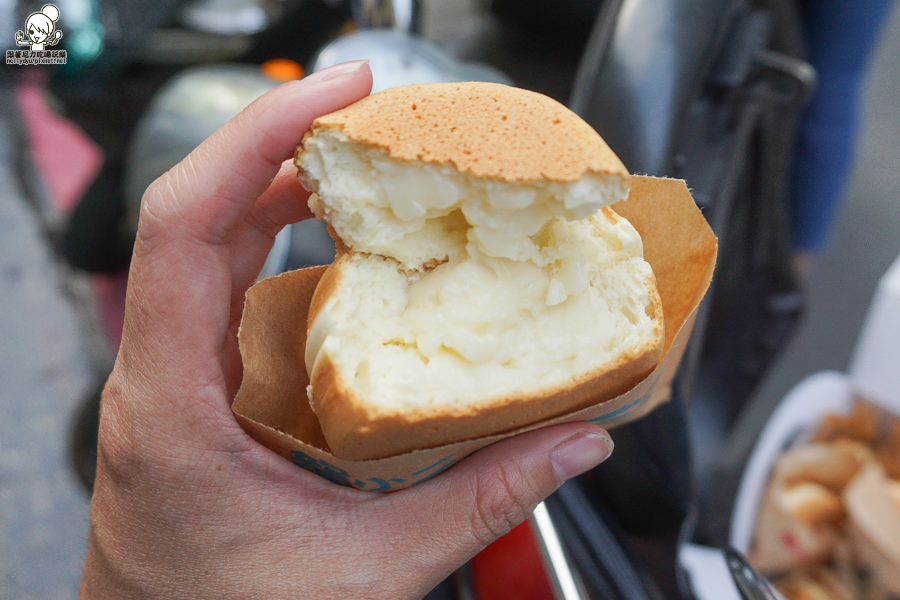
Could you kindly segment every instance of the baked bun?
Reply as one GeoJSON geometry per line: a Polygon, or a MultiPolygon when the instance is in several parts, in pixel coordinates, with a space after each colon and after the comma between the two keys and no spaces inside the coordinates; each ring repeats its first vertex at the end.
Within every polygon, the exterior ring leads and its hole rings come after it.
{"type": "Polygon", "coordinates": [[[664,338],[662,308],[651,267],[642,259],[642,242],[636,230],[607,206],[627,197],[629,177],[623,165],[596,132],[564,106],[539,94],[493,83],[424,84],[387,90],[315,121],[295,156],[301,180],[312,192],[311,209],[327,222],[340,252],[318,285],[309,313],[306,365],[310,378],[309,399],[333,455],[350,459],[370,459],[506,431],[612,398],[644,379],[660,360],[664,338]]]}

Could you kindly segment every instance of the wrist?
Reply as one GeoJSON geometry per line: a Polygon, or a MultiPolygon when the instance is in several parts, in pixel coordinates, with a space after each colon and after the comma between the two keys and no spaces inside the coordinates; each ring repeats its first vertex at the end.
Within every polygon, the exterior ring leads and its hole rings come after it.
{"type": "Polygon", "coordinates": [[[78,596],[79,600],[90,600],[112,598],[149,598],[154,597],[148,591],[152,589],[146,581],[151,571],[138,565],[140,552],[128,549],[127,539],[134,537],[122,532],[127,513],[114,506],[106,499],[105,486],[101,480],[96,483],[91,509],[91,523],[88,539],[84,567],[78,596]],[[118,516],[110,522],[110,514],[118,516]]]}
{"type": "Polygon", "coordinates": [[[120,579],[115,575],[114,571],[95,546],[92,534],[89,539],[87,552],[78,596],[78,600],[92,600],[96,599],[134,596],[127,593],[120,579]]]}

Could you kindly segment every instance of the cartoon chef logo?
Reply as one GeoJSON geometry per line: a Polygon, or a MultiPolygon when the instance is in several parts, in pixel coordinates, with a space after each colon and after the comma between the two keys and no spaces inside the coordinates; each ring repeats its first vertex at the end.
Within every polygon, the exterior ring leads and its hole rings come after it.
{"type": "Polygon", "coordinates": [[[18,30],[15,35],[16,45],[28,45],[32,51],[44,51],[46,46],[53,46],[58,44],[63,35],[61,31],[56,30],[55,24],[60,15],[59,10],[54,4],[47,4],[42,7],[41,11],[30,14],[27,18],[25,24],[25,31],[18,30]]]}

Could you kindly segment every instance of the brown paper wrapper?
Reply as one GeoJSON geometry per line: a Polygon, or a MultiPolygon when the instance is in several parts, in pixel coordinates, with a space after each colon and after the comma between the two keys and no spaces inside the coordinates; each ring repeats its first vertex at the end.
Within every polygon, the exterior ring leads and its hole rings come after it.
{"type": "Polygon", "coordinates": [[[388,491],[409,487],[438,474],[471,453],[494,442],[533,429],[566,422],[591,421],[608,428],[638,419],[669,398],[670,387],[689,338],[696,312],[712,278],[718,241],[696,206],[684,182],[679,180],[634,176],[630,196],[612,208],[631,222],[642,236],[645,256],[655,273],[665,315],[666,340],[663,357],[654,371],[630,391],[606,402],[506,432],[374,460],[352,461],[331,455],[306,395],[308,380],[304,361],[308,307],[316,286],[326,267],[316,267],[289,272],[261,281],[248,290],[239,337],[240,350],[244,366],[244,379],[232,407],[238,421],[254,439],[286,458],[337,483],[372,491],[388,491]]]}

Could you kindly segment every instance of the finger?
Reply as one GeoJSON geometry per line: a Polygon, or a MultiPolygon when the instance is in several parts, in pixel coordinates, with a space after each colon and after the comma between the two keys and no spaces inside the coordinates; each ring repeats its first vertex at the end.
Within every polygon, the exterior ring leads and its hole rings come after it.
{"type": "Polygon", "coordinates": [[[269,233],[277,233],[283,226],[311,217],[312,213],[308,204],[309,192],[303,187],[298,178],[298,170],[291,159],[282,164],[278,173],[264,193],[260,196],[251,209],[249,215],[258,225],[263,224],[270,229],[269,233]]]}
{"type": "MultiPolygon", "coordinates": [[[[153,185],[155,193],[147,198],[145,213],[149,213],[145,229],[155,226],[162,231],[177,229],[178,234],[208,244],[218,244],[226,241],[257,199],[269,186],[285,160],[289,159],[314,118],[342,107],[366,95],[371,87],[371,74],[364,60],[336,66],[301,80],[286,83],[259,98],[211,136],[153,185]]],[[[144,231],[146,237],[157,231],[144,231]]]]}
{"type": "Polygon", "coordinates": [[[229,398],[235,393],[242,377],[242,367],[237,348],[237,334],[242,316],[246,291],[256,281],[273,246],[276,236],[286,225],[310,218],[312,214],[307,203],[309,194],[299,182],[293,161],[289,160],[284,163],[281,170],[267,190],[260,196],[234,234],[232,242],[230,306],[229,323],[223,356],[223,364],[229,384],[229,398]]]}
{"type": "Polygon", "coordinates": [[[538,504],[568,479],[584,472],[605,460],[612,453],[613,443],[606,430],[589,423],[574,423],[542,429],[505,440],[477,452],[443,474],[416,487],[393,494],[390,499],[408,527],[392,538],[410,545],[402,555],[417,563],[409,566],[427,572],[450,573],[487,545],[527,518],[538,504]]]}
{"type": "Polygon", "coordinates": [[[186,159],[155,182],[145,195],[130,276],[124,338],[135,342],[132,355],[146,368],[169,374],[168,379],[213,380],[229,325],[233,291],[232,274],[234,255],[244,251],[224,243],[249,213],[258,197],[265,193],[315,117],[349,103],[368,93],[372,77],[365,63],[354,63],[315,74],[301,81],[287,83],[261,97],[192,152],[186,159]],[[208,368],[202,374],[197,372],[200,361],[208,368]]]}
{"type": "Polygon", "coordinates": [[[254,204],[243,221],[236,230],[233,237],[232,292],[233,314],[240,311],[240,304],[246,290],[256,279],[272,247],[275,237],[286,225],[310,218],[312,214],[307,203],[309,194],[300,183],[297,176],[297,169],[292,160],[284,161],[281,169],[269,187],[254,204]]]}

